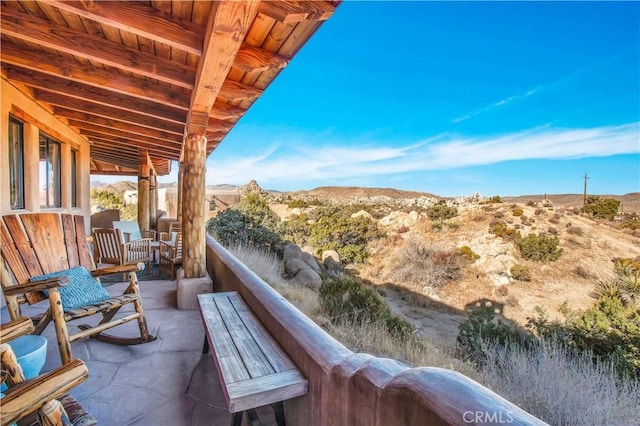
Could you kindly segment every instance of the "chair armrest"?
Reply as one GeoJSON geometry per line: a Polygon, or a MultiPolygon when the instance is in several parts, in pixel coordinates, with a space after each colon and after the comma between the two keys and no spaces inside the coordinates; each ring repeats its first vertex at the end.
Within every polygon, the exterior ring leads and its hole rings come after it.
{"type": "Polygon", "coordinates": [[[3,289],[3,293],[6,295],[16,295],[38,291],[42,291],[67,285],[69,282],[69,278],[65,276],[61,276],[32,282],[13,286],[10,286],[3,289]]]}
{"type": "Polygon", "coordinates": [[[155,241],[158,235],[158,232],[154,230],[144,230],[146,231],[141,231],[141,234],[146,237],[144,238],[149,238],[155,241]]]}
{"type": "Polygon", "coordinates": [[[139,271],[138,264],[127,264],[125,265],[117,265],[110,267],[102,268],[91,271],[91,276],[96,277],[113,274],[118,273],[135,272],[139,271]]]}
{"type": "Polygon", "coordinates": [[[26,317],[23,317],[16,320],[5,323],[2,324],[0,328],[0,344],[5,343],[18,337],[23,335],[32,333],[35,329],[32,322],[30,318],[26,317]]]}
{"type": "Polygon", "coordinates": [[[60,397],[79,384],[85,381],[88,377],[88,370],[84,362],[78,359],[73,359],[70,363],[32,379],[16,385],[6,390],[0,406],[0,417],[3,423],[10,424],[22,418],[39,410],[47,402],[60,397]]]}

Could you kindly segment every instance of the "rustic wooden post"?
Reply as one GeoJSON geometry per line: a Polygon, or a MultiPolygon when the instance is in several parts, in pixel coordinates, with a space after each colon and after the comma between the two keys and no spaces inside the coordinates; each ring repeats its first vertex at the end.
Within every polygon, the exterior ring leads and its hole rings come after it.
{"type": "Polygon", "coordinates": [[[140,150],[139,155],[138,186],[138,222],[141,230],[144,231],[149,230],[149,171],[148,154],[147,150],[140,150]]]}
{"type": "Polygon", "coordinates": [[[206,267],[205,250],[206,246],[205,235],[205,183],[207,138],[203,135],[189,134],[185,140],[183,148],[184,160],[180,170],[182,175],[182,212],[183,246],[183,266],[185,278],[200,278],[206,276],[206,267]]]}
{"type": "Polygon", "coordinates": [[[150,193],[149,200],[149,223],[150,229],[157,229],[157,177],[155,171],[150,172],[150,178],[149,189],[150,193]]]}
{"type": "Polygon", "coordinates": [[[183,183],[183,179],[184,161],[181,160],[179,163],[178,177],[177,190],[176,213],[177,222],[181,222],[182,214],[182,203],[183,183]]]}

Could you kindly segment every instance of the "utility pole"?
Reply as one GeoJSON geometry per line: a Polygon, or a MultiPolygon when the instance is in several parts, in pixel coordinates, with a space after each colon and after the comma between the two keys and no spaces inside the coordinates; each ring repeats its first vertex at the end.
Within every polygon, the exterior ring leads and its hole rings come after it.
{"type": "Polygon", "coordinates": [[[584,186],[583,205],[583,213],[587,214],[586,213],[586,209],[587,193],[587,181],[589,178],[587,174],[588,173],[584,173],[584,177],[583,175],[584,181],[584,186]]]}

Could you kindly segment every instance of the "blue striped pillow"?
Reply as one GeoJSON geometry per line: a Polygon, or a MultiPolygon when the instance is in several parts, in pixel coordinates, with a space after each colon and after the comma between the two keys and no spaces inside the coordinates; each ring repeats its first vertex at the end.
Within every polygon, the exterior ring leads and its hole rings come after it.
{"type": "Polygon", "coordinates": [[[110,298],[109,294],[95,278],[83,267],[76,267],[67,270],[46,274],[30,278],[31,283],[32,282],[50,278],[65,276],[69,278],[69,283],[65,286],[58,287],[64,312],[74,309],[100,302],[110,298]]]}

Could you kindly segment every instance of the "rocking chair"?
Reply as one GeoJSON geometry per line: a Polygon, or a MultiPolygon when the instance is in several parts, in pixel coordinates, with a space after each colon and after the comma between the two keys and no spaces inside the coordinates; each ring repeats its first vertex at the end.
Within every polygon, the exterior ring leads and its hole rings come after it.
{"type": "Polygon", "coordinates": [[[72,362],[71,343],[82,338],[91,337],[111,343],[125,345],[145,343],[156,339],[148,331],[137,280],[137,265],[122,265],[96,270],[86,240],[83,216],[53,213],[26,213],[19,215],[5,215],[0,222],[0,252],[2,256],[0,266],[6,264],[13,279],[6,273],[1,274],[2,289],[11,321],[21,317],[20,305],[24,303],[32,304],[48,299],[49,307],[44,313],[33,318],[36,334],[41,334],[50,321],[54,321],[62,364],[72,362]],[[99,276],[128,272],[129,286],[122,295],[111,297],[95,278],[99,276]],[[104,334],[105,330],[137,319],[140,335],[136,338],[121,338],[104,334]],[[101,320],[96,326],[78,325],[79,332],[70,334],[67,328],[67,322],[99,313],[103,315],[101,320]],[[114,318],[120,308],[128,304],[133,304],[135,312],[119,318],[114,318]]]}

